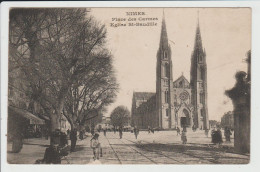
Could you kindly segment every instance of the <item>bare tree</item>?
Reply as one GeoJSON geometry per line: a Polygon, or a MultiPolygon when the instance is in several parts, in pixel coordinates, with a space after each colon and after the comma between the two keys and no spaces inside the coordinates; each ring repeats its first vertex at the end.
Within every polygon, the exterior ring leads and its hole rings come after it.
{"type": "Polygon", "coordinates": [[[117,85],[113,73],[111,62],[112,58],[105,46],[106,31],[103,25],[98,24],[93,18],[89,16],[86,9],[71,8],[69,9],[62,8],[60,9],[12,9],[10,13],[10,25],[9,54],[12,65],[8,66],[10,70],[18,67],[22,70],[28,83],[27,95],[33,100],[39,103],[51,120],[51,130],[59,129],[59,121],[60,117],[64,111],[71,115],[64,114],[70,122],[73,116],[80,116],[81,119],[86,119],[83,114],[87,114],[87,109],[99,109],[112,102],[116,91],[117,85]],[[99,79],[96,72],[100,70],[102,72],[107,70],[107,74],[99,79]],[[77,103],[73,101],[78,101],[78,108],[73,107],[77,103]],[[91,78],[99,80],[91,82],[91,78]],[[90,92],[92,87],[97,89],[92,89],[92,95],[90,92]],[[93,99],[94,95],[99,98],[93,99]],[[74,93],[78,91],[78,95],[74,93]],[[76,113],[75,109],[79,110],[76,113]]]}

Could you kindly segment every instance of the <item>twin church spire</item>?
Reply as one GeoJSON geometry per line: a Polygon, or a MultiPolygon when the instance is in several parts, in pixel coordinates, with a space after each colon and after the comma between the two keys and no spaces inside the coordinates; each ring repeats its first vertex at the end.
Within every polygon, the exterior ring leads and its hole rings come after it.
{"type": "Polygon", "coordinates": [[[157,113],[159,116],[158,122],[160,127],[165,128],[170,128],[178,126],[183,122],[190,125],[193,125],[197,128],[208,128],[207,96],[207,79],[206,54],[204,50],[203,50],[201,34],[199,22],[199,17],[197,24],[195,38],[194,47],[191,58],[190,83],[188,83],[190,87],[186,91],[190,92],[190,98],[191,104],[194,108],[184,120],[183,113],[175,112],[175,106],[178,106],[176,89],[173,86],[173,76],[172,71],[173,67],[171,57],[171,49],[169,43],[166,26],[165,17],[164,12],[163,14],[161,29],[159,49],[157,53],[156,88],[156,101],[157,113]],[[181,116],[184,121],[179,121],[181,116]]]}
{"type": "MultiPolygon", "coordinates": [[[[164,11],[163,14],[162,23],[161,27],[160,44],[160,48],[164,49],[168,48],[168,38],[165,19],[164,11]]],[[[197,25],[195,38],[194,51],[197,51],[204,52],[202,44],[201,34],[200,29],[199,21],[199,17],[198,15],[198,20],[197,25]]]]}
{"type": "Polygon", "coordinates": [[[166,25],[164,13],[163,11],[163,16],[161,30],[160,44],[160,48],[163,49],[169,48],[168,47],[168,38],[167,34],[166,25]]]}

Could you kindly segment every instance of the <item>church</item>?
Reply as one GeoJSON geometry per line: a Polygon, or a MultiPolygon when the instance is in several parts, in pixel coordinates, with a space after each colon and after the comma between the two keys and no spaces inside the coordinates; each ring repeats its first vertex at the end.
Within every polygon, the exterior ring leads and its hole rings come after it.
{"type": "Polygon", "coordinates": [[[168,39],[165,19],[163,14],[159,47],[157,53],[156,76],[156,93],[148,92],[133,92],[131,113],[132,125],[144,130],[148,127],[162,129],[174,129],[177,127],[194,127],[200,129],[209,129],[209,124],[207,102],[207,72],[206,53],[202,43],[199,21],[196,30],[194,48],[191,56],[190,77],[190,81],[187,80],[183,74],[174,81],[172,72],[173,68],[171,48],[168,42],[168,39]]]}

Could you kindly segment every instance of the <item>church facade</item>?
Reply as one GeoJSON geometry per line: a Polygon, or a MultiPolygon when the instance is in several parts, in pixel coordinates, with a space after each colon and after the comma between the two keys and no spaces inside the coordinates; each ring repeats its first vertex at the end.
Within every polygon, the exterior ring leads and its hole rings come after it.
{"type": "Polygon", "coordinates": [[[190,78],[190,82],[182,75],[174,81],[173,76],[174,65],[172,63],[172,58],[171,48],[168,42],[168,39],[165,20],[163,16],[159,47],[157,53],[156,76],[156,93],[144,92],[134,92],[133,94],[131,114],[132,120],[132,125],[144,129],[150,127],[164,129],[169,129],[179,127],[193,127],[203,129],[209,129],[209,123],[207,105],[207,74],[206,53],[203,48],[199,24],[199,22],[196,31],[194,47],[191,57],[190,78]]]}

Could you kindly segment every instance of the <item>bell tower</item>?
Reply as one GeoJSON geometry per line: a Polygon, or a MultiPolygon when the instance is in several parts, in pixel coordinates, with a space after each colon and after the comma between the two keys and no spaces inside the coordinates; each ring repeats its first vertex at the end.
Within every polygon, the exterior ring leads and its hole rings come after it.
{"type": "Polygon", "coordinates": [[[157,52],[157,57],[156,78],[156,109],[157,123],[159,127],[164,129],[169,128],[175,128],[176,125],[175,118],[173,98],[173,82],[172,69],[171,50],[170,46],[168,43],[168,39],[165,20],[164,16],[164,12],[163,15],[161,30],[160,41],[159,48],[157,52]]]}
{"type": "Polygon", "coordinates": [[[191,94],[191,98],[192,104],[194,107],[194,118],[193,116],[194,121],[193,121],[196,128],[203,129],[209,129],[208,109],[207,104],[207,72],[206,53],[204,48],[203,50],[201,35],[199,23],[199,21],[198,21],[195,38],[194,48],[191,57],[191,67],[190,74],[191,94]]]}

